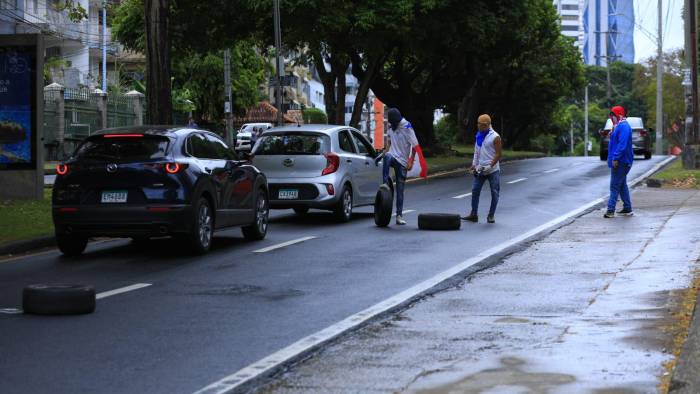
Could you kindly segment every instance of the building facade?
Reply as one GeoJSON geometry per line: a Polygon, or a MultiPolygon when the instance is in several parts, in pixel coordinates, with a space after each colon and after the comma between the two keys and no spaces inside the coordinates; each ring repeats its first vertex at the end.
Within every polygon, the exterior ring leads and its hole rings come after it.
{"type": "Polygon", "coordinates": [[[562,34],[575,40],[575,44],[579,49],[583,48],[583,42],[584,38],[582,20],[583,9],[584,5],[583,1],[577,0],[554,0],[554,4],[560,17],[562,34]]]}
{"type": "Polygon", "coordinates": [[[606,66],[608,62],[621,61],[627,63],[633,63],[635,59],[634,32],[635,28],[634,0],[585,0],[583,14],[583,56],[585,64],[589,65],[606,66]]]}

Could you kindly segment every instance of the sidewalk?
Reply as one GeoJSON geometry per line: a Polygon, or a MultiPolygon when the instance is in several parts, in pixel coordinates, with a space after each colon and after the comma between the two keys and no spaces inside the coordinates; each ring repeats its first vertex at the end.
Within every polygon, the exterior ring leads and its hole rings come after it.
{"type": "MultiPolygon", "coordinates": [[[[589,213],[506,259],[498,265],[474,275],[458,286],[422,300],[400,314],[372,324],[341,339],[268,381],[258,392],[269,393],[333,392],[508,393],[644,393],[665,392],[671,378],[672,369],[684,341],[686,326],[696,294],[692,287],[700,250],[700,190],[653,189],[641,187],[633,195],[636,216],[603,219],[601,209],[589,213]]],[[[700,387],[686,383],[687,392],[700,393],[700,387]]],[[[697,370],[691,366],[691,373],[697,381],[697,370]]]]}

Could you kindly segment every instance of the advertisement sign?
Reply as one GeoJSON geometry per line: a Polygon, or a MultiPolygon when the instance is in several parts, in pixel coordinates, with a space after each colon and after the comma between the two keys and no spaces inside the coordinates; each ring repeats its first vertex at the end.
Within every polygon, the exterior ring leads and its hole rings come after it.
{"type": "Polygon", "coordinates": [[[37,151],[36,140],[37,128],[35,115],[36,109],[36,46],[26,45],[28,46],[0,46],[0,170],[35,169],[37,151]]]}

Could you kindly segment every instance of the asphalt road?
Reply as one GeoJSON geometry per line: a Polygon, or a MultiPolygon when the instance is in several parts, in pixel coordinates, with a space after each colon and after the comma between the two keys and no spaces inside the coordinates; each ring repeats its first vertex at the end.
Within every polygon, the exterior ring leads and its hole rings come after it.
{"type": "MultiPolygon", "coordinates": [[[[82,316],[50,317],[0,314],[0,379],[3,393],[147,392],[152,393],[191,393],[298,340],[408,288],[484,250],[519,235],[607,193],[609,169],[596,158],[547,158],[503,164],[501,180],[501,198],[494,225],[484,223],[489,201],[488,185],[482,190],[481,224],[464,223],[460,232],[426,232],[417,230],[417,212],[442,212],[467,213],[470,197],[454,198],[470,192],[471,178],[463,174],[413,183],[407,187],[405,205],[407,226],[375,227],[370,208],[358,209],[351,223],[335,224],[329,213],[313,211],[301,218],[288,211],[275,211],[266,240],[254,243],[245,242],[237,229],[217,234],[212,252],[203,257],[186,257],[172,240],[156,240],[141,248],[124,240],[91,245],[81,259],[65,259],[53,252],[0,262],[0,308],[19,307],[22,287],[31,283],[80,283],[94,285],[99,293],[145,282],[150,286],[100,299],[95,314],[82,316]],[[315,237],[299,243],[260,253],[254,251],[305,237],[315,237]]],[[[663,158],[635,162],[629,179],[639,176],[663,158]]]]}

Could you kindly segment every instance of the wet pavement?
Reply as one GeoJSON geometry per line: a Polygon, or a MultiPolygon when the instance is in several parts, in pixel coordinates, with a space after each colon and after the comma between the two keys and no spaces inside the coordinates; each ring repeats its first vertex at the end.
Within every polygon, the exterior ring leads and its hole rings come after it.
{"type": "Polygon", "coordinates": [[[601,210],[593,211],[506,259],[495,267],[474,275],[458,286],[422,300],[401,313],[370,325],[338,341],[290,368],[257,390],[262,393],[333,392],[488,393],[653,393],[669,373],[663,366],[673,359],[673,315],[685,290],[691,286],[700,251],[700,232],[696,229],[700,214],[700,191],[642,188],[633,193],[635,216],[604,219],[601,210]]]}

